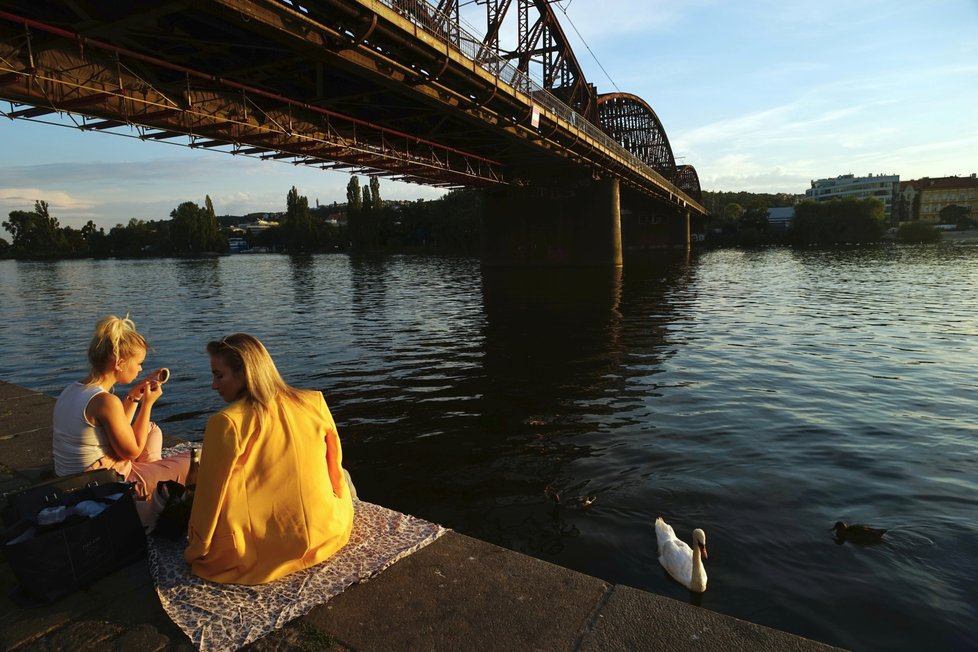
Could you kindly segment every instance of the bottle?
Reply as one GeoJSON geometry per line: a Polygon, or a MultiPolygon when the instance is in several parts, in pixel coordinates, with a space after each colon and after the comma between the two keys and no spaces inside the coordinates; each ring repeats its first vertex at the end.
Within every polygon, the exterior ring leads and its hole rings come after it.
{"type": "Polygon", "coordinates": [[[200,450],[194,447],[191,451],[190,466],[186,478],[185,486],[189,488],[195,486],[199,470],[200,450]]]}

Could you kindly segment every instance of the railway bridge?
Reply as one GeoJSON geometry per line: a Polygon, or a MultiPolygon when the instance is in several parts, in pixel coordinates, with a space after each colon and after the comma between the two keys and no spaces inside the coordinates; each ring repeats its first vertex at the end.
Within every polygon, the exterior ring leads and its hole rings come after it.
{"type": "Polygon", "coordinates": [[[322,168],[337,169],[450,188],[484,188],[489,204],[483,230],[483,262],[488,265],[620,265],[627,251],[688,247],[691,218],[705,215],[695,168],[677,164],[666,134],[651,105],[629,93],[601,94],[587,81],[548,0],[474,0],[485,9],[483,29],[473,28],[460,14],[459,0],[154,0],[132,3],[113,0],[33,0],[0,4],[0,116],[42,122],[67,115],[77,128],[322,168]]]}

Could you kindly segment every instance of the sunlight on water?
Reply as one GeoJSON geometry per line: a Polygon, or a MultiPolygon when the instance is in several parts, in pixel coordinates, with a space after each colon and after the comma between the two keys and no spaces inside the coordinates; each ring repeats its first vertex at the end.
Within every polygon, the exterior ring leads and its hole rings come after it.
{"type": "Polygon", "coordinates": [[[84,349],[98,316],[129,311],[154,346],[145,368],[168,366],[174,374],[154,415],[169,434],[196,439],[221,400],[210,390],[205,343],[233,331],[253,332],[265,342],[290,383],[323,389],[340,429],[347,464],[365,498],[602,578],[685,600],[690,596],[657,566],[652,520],[661,513],[684,538],[698,526],[708,533],[710,586],[703,607],[858,650],[973,648],[978,637],[975,600],[978,491],[978,248],[936,246],[833,250],[723,250],[657,263],[630,261],[623,270],[481,270],[476,259],[397,256],[384,258],[243,256],[206,260],[0,262],[0,378],[53,394],[85,372],[84,349]],[[885,544],[868,547],[835,544],[828,529],[837,519],[888,527],[885,544]]]}

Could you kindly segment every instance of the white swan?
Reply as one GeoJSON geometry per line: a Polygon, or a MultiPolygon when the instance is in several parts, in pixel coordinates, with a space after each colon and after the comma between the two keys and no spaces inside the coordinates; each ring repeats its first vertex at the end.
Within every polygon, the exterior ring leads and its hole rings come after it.
{"type": "Polygon", "coordinates": [[[702,560],[707,558],[706,537],[703,529],[694,529],[693,534],[693,548],[677,538],[672,527],[660,517],[655,521],[655,528],[660,564],[664,567],[671,577],[694,592],[705,592],[707,585],[707,576],[702,560]]]}

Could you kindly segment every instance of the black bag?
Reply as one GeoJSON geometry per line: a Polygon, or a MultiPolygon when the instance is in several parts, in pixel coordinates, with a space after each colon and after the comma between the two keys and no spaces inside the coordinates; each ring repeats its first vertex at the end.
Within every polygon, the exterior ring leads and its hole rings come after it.
{"type": "MultiPolygon", "coordinates": [[[[112,480],[113,476],[102,472],[90,472],[36,485],[8,499],[19,519],[0,535],[0,547],[24,593],[33,598],[48,602],[67,594],[143,556],[146,551],[146,537],[136,509],[131,483],[112,480]],[[108,506],[102,512],[92,517],[73,516],[58,525],[37,525],[37,515],[40,510],[54,506],[73,506],[84,500],[93,500],[108,506]],[[33,534],[22,540],[10,543],[31,530],[33,534]],[[86,477],[98,473],[100,478],[86,477]]],[[[122,477],[110,470],[116,479],[122,477]]]]}
{"type": "Polygon", "coordinates": [[[21,520],[30,519],[46,506],[58,504],[65,496],[82,489],[102,484],[124,482],[124,477],[114,469],[106,469],[83,472],[47,480],[6,495],[7,502],[2,515],[4,525],[9,526],[21,520]]]}

